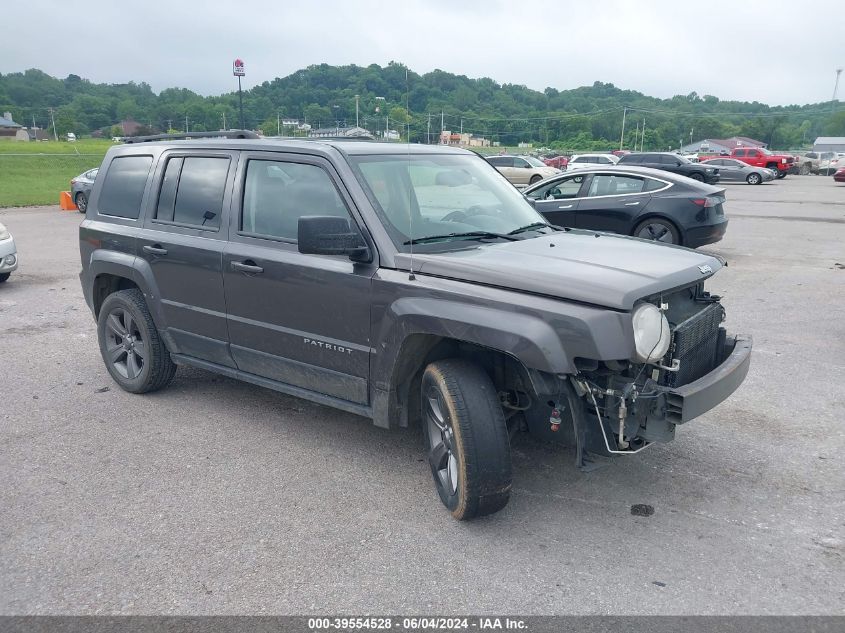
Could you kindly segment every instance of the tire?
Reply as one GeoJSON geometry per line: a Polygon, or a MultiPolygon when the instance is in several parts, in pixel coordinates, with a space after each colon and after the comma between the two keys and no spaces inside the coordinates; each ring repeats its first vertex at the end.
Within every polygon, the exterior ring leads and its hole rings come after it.
{"type": "Polygon", "coordinates": [[[633,236],[660,242],[666,244],[681,244],[680,234],[678,230],[671,221],[660,218],[649,218],[637,224],[632,233],[633,236]]]}
{"type": "Polygon", "coordinates": [[[11,273],[7,273],[9,272],[0,274],[0,283],[2,283],[6,282],[9,278],[11,273]]]}
{"type": "Polygon", "coordinates": [[[83,214],[86,213],[87,207],[87,196],[82,192],[80,192],[75,195],[74,202],[77,207],[78,211],[83,214]]]}
{"type": "Polygon", "coordinates": [[[784,171],[776,170],[776,179],[782,179],[786,178],[788,172],[784,171]]]}
{"type": "Polygon", "coordinates": [[[762,178],[759,174],[755,173],[751,173],[746,177],[746,182],[751,185],[758,185],[762,183],[762,178]]]}
{"type": "Polygon", "coordinates": [[[543,178],[541,175],[537,174],[533,175],[528,183],[532,185],[542,180],[543,178]]]}
{"type": "Polygon", "coordinates": [[[704,177],[701,173],[695,172],[690,175],[692,179],[700,182],[704,182],[704,177]]]}
{"type": "Polygon", "coordinates": [[[98,316],[98,336],[101,354],[109,373],[122,389],[131,393],[146,393],[162,389],[172,380],[177,368],[158,333],[140,290],[128,289],[116,292],[108,296],[103,303],[98,316]]]}
{"type": "Polygon", "coordinates": [[[508,503],[512,482],[509,438],[503,413],[493,382],[479,366],[461,359],[435,361],[427,366],[423,374],[421,392],[421,410],[429,464],[439,497],[455,519],[464,520],[497,512],[508,503]]]}

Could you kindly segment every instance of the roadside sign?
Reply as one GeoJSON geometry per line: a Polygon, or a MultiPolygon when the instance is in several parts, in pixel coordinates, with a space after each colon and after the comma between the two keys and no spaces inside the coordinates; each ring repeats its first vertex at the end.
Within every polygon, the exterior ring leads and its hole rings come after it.
{"type": "Polygon", "coordinates": [[[245,76],[245,72],[244,63],[241,59],[235,59],[233,65],[233,75],[240,77],[245,76]]]}

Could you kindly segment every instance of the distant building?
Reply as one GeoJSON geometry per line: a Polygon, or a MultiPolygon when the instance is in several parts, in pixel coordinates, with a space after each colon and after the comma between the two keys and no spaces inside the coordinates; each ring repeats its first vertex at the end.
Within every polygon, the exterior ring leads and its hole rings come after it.
{"type": "Polygon", "coordinates": [[[281,119],[281,125],[287,127],[294,127],[299,126],[299,120],[297,119],[296,119],[285,118],[281,119]]]}
{"type": "Polygon", "coordinates": [[[736,136],[725,139],[704,139],[688,145],[683,146],[680,150],[684,153],[698,153],[729,154],[733,149],[745,147],[766,148],[767,144],[763,142],[746,137],[736,136]]]}
{"type": "Polygon", "coordinates": [[[461,147],[486,147],[490,146],[490,141],[482,137],[476,137],[472,134],[466,133],[453,133],[449,130],[445,130],[440,133],[439,144],[461,147]]]}
{"type": "Polygon", "coordinates": [[[4,112],[3,116],[0,119],[0,136],[11,137],[16,137],[17,133],[22,127],[21,125],[14,122],[10,112],[4,112]]]}
{"type": "Polygon", "coordinates": [[[121,127],[124,136],[133,136],[138,134],[138,130],[143,126],[130,117],[117,124],[121,127]]]}
{"type": "Polygon", "coordinates": [[[308,131],[308,137],[313,138],[343,137],[356,138],[366,138],[371,139],[375,137],[366,129],[356,126],[343,127],[337,126],[335,127],[312,129],[308,131]]]}
{"type": "Polygon", "coordinates": [[[43,140],[49,140],[49,136],[46,130],[39,128],[22,128],[17,131],[15,136],[16,140],[28,142],[28,141],[43,140]]]}
{"type": "Polygon", "coordinates": [[[813,150],[817,152],[829,151],[840,152],[845,152],[845,137],[819,137],[814,141],[813,150]]]}

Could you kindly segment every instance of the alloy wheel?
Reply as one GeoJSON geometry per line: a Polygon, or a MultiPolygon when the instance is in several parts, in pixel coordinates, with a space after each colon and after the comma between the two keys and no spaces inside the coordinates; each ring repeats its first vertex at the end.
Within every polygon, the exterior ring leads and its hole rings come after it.
{"type": "Polygon", "coordinates": [[[644,225],[637,234],[637,237],[672,244],[674,241],[672,233],[668,226],[662,223],[655,222],[644,225]]]}
{"type": "Polygon", "coordinates": [[[447,409],[443,395],[437,386],[431,386],[426,394],[426,416],[428,427],[429,449],[428,457],[429,463],[436,478],[437,485],[449,496],[455,495],[458,485],[458,470],[453,423],[447,409]]]}
{"type": "Polygon", "coordinates": [[[136,321],[128,311],[122,308],[114,308],[108,315],[106,325],[106,347],[108,360],[122,377],[132,380],[138,377],[143,370],[147,355],[146,345],[136,321]]]}

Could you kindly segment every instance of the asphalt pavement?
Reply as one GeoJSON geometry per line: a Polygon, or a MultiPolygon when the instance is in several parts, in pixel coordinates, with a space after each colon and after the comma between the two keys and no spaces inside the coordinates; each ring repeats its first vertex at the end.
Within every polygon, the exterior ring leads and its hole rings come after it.
{"type": "Polygon", "coordinates": [[[794,176],[764,186],[727,185],[729,228],[725,240],[710,248],[730,261],[708,287],[723,296],[729,330],[753,335],[755,344],[750,374],[741,388],[721,406],[679,429],[677,439],[585,474],[573,468],[573,451],[520,436],[513,446],[514,487],[510,505],[497,515],[466,523],[455,522],[438,502],[417,429],[384,431],[361,418],[195,369],[180,368],[171,387],[142,397],[123,392],[110,380],[99,355],[94,324],[79,287],[78,215],[49,207],[0,210],[0,217],[17,239],[21,267],[0,290],[0,614],[310,614],[314,613],[723,614],[841,614],[845,605],[845,232],[845,188],[824,177],[794,176]],[[652,516],[633,516],[634,504],[652,505],[652,516]]]}

